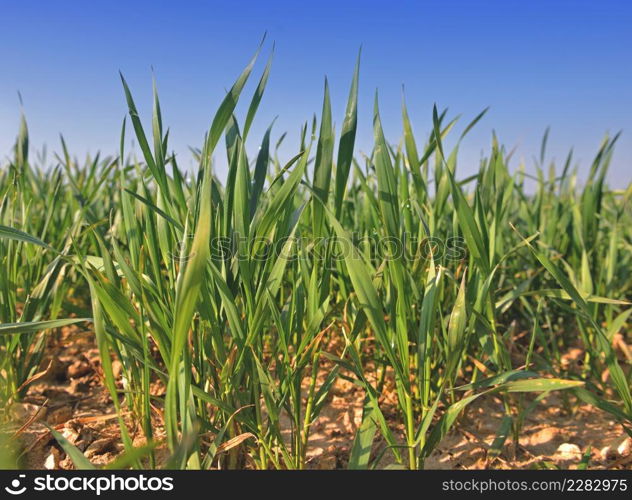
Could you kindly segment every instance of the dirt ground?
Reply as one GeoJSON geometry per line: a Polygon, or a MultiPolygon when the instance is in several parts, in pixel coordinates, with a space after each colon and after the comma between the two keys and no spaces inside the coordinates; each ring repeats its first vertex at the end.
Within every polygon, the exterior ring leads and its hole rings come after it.
{"type": "MultiPolygon", "coordinates": [[[[516,469],[540,467],[576,468],[586,453],[590,455],[589,468],[632,469],[631,439],[627,437],[621,426],[604,413],[590,406],[564,400],[556,394],[544,399],[526,418],[517,444],[509,437],[500,453],[489,452],[504,414],[501,399],[494,397],[482,398],[468,407],[462,417],[425,463],[427,469],[476,469],[489,468],[516,469]]],[[[79,448],[92,463],[105,466],[122,452],[118,422],[111,399],[101,380],[99,359],[92,332],[68,327],[49,347],[45,375],[31,383],[23,401],[9,408],[15,423],[9,431],[13,440],[18,443],[21,466],[30,469],[72,469],[73,465],[42,422],[51,425],[79,448]]],[[[333,388],[331,399],[312,428],[307,466],[316,469],[346,468],[352,443],[362,416],[363,390],[341,378],[333,388]]],[[[127,418],[134,443],[141,446],[144,442],[140,430],[127,418]]],[[[380,468],[394,467],[394,458],[386,452],[380,462],[380,468]]],[[[373,447],[375,455],[381,452],[386,444],[377,436],[373,447]]],[[[385,414],[389,419],[389,407],[396,402],[385,400],[385,414]]],[[[155,429],[156,439],[161,440],[161,430],[159,422],[155,429]]]]}

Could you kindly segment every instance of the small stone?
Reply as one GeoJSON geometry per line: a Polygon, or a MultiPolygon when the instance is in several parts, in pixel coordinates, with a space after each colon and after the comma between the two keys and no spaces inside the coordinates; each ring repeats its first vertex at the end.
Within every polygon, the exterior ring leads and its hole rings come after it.
{"type": "Polygon", "coordinates": [[[621,442],[617,448],[617,452],[621,457],[625,457],[629,455],[630,455],[632,446],[632,439],[631,437],[627,437],[621,442]]]}
{"type": "Polygon", "coordinates": [[[60,462],[60,453],[55,447],[51,447],[50,453],[46,459],[44,464],[44,468],[48,470],[54,470],[59,468],[60,462]]]}
{"type": "Polygon", "coordinates": [[[600,453],[602,460],[613,460],[617,458],[617,450],[611,446],[606,446],[600,450],[600,453]]]}
{"type": "Polygon", "coordinates": [[[116,359],[112,361],[112,369],[114,377],[117,379],[121,376],[122,370],[122,363],[117,359],[116,359]]]}
{"type": "Polygon", "coordinates": [[[581,449],[576,444],[570,443],[562,443],[557,449],[556,453],[561,459],[566,460],[571,460],[581,458],[581,449]]]}

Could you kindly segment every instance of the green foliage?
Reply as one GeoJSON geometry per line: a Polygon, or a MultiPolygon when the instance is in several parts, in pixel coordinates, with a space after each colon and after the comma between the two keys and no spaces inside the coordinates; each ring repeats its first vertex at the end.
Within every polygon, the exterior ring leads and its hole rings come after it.
{"type": "MultiPolygon", "coordinates": [[[[0,372],[3,402],[19,398],[21,385],[38,370],[47,337],[59,327],[90,320],[100,351],[105,382],[117,409],[126,452],[118,466],[154,466],[155,426],[164,425],[170,456],[167,466],[181,468],[306,468],[312,427],[341,377],[356,384],[364,394],[363,418],[352,447],[349,468],[375,468],[387,452],[402,466],[419,469],[469,404],[482,397],[500,396],[507,414],[489,456],[499,456],[512,427],[519,432],[524,392],[540,395],[559,390],[612,414],[624,426],[632,425],[631,369],[616,343],[628,324],[632,261],[631,186],[619,191],[608,188],[605,178],[616,138],[604,141],[582,186],[569,158],[558,174],[553,163],[545,176],[546,138],[534,177],[509,166],[510,156],[494,137],[489,156],[481,160],[477,173],[462,180],[458,166],[458,145],[486,111],[464,126],[451,152],[445,149],[458,122],[434,107],[432,130],[424,143],[416,141],[406,105],[402,105],[403,141],[397,146],[386,141],[376,94],[373,117],[374,148],[367,157],[355,156],[360,58],[354,70],[339,137],[326,81],[321,117],[303,128],[296,154],[282,165],[272,142],[272,124],[257,143],[250,132],[270,74],[271,58],[262,71],[240,129],[239,109],[257,61],[257,52],[219,104],[201,150],[193,151],[199,163],[196,173],[181,170],[169,148],[155,85],[150,139],[125,79],[123,89],[141,159],[124,157],[125,123],[118,158],[89,158],[82,164],[71,158],[64,140],[58,167],[35,166],[29,158],[27,125],[23,119],[13,158],[0,172],[0,372]],[[566,349],[580,345],[587,361],[578,372],[568,371],[560,361],[566,349]],[[152,445],[134,449],[123,411],[130,412],[152,445]],[[220,140],[225,140],[227,178],[222,183],[214,173],[220,140]],[[394,391],[396,422],[385,415],[383,397],[394,391]],[[114,357],[122,364],[122,389],[111,368],[114,357]],[[372,448],[379,433],[387,446],[380,454],[372,448]],[[152,383],[166,386],[165,396],[151,395],[152,383]],[[517,328],[531,333],[518,338],[517,328]]],[[[79,451],[56,436],[77,466],[90,467],[79,451]]]]}

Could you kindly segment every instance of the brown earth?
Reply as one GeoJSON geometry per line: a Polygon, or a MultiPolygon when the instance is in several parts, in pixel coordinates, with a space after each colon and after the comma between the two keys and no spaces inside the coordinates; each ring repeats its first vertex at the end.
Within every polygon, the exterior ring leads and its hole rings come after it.
{"type": "MultiPolygon", "coordinates": [[[[427,469],[472,469],[491,468],[514,469],[541,467],[577,468],[584,454],[590,454],[589,468],[632,468],[631,439],[627,437],[621,426],[600,410],[553,395],[541,401],[525,419],[518,443],[514,443],[510,436],[499,453],[489,452],[504,414],[501,399],[494,397],[481,398],[468,407],[458,422],[425,463],[427,469]]],[[[31,469],[70,469],[74,466],[43,423],[53,427],[79,448],[94,465],[105,465],[115,459],[122,451],[118,421],[109,395],[102,381],[98,352],[91,332],[68,327],[49,346],[49,353],[41,378],[32,382],[23,401],[9,408],[15,424],[8,430],[12,440],[18,444],[21,467],[31,469]]],[[[330,400],[311,429],[310,445],[307,455],[309,468],[346,468],[354,436],[361,422],[364,391],[350,382],[340,378],[334,386],[330,400]]],[[[140,427],[124,414],[134,445],[142,445],[144,441],[140,427]]],[[[395,413],[388,410],[396,404],[387,396],[384,402],[386,418],[393,422],[392,429],[399,432],[394,422],[395,413]]],[[[379,464],[380,468],[395,466],[394,456],[386,449],[379,464]]],[[[374,444],[374,457],[383,452],[386,445],[378,436],[374,444]]],[[[156,440],[164,439],[158,415],[155,424],[156,440]]],[[[159,463],[166,455],[164,444],[157,452],[159,463]]]]}

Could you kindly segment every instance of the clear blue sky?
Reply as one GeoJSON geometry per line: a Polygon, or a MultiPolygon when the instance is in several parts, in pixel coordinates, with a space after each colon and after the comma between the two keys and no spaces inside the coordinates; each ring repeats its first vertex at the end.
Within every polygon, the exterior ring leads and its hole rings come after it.
{"type": "MultiPolygon", "coordinates": [[[[464,122],[489,105],[490,112],[464,143],[460,174],[472,173],[482,150],[488,149],[492,130],[531,165],[545,127],[551,126],[550,155],[561,161],[573,145],[579,162],[587,167],[605,132],[623,131],[610,174],[613,185],[632,181],[632,4],[623,0],[581,1],[371,1],[228,1],[216,2],[172,1],[22,1],[2,2],[0,58],[0,155],[8,155],[20,120],[17,91],[22,92],[33,146],[59,150],[58,133],[63,133],[71,149],[80,155],[98,150],[115,154],[125,106],[118,70],[126,76],[142,113],[149,119],[152,65],[155,71],[166,124],[171,128],[171,147],[177,151],[183,165],[190,164],[187,145],[199,145],[221,98],[256,48],[265,30],[269,36],[258,68],[260,72],[273,42],[277,42],[272,74],[250,139],[257,139],[276,114],[275,135],[290,131],[288,155],[297,148],[297,131],[303,121],[320,112],[324,75],[329,76],[335,121],[340,127],[353,66],[359,46],[363,47],[361,68],[358,149],[366,151],[371,148],[371,110],[373,93],[378,87],[385,130],[390,141],[397,142],[401,134],[400,109],[401,87],[403,83],[417,138],[423,139],[429,129],[433,102],[455,114],[462,113],[464,122]]],[[[249,96],[259,75],[246,90],[249,96]]]]}

